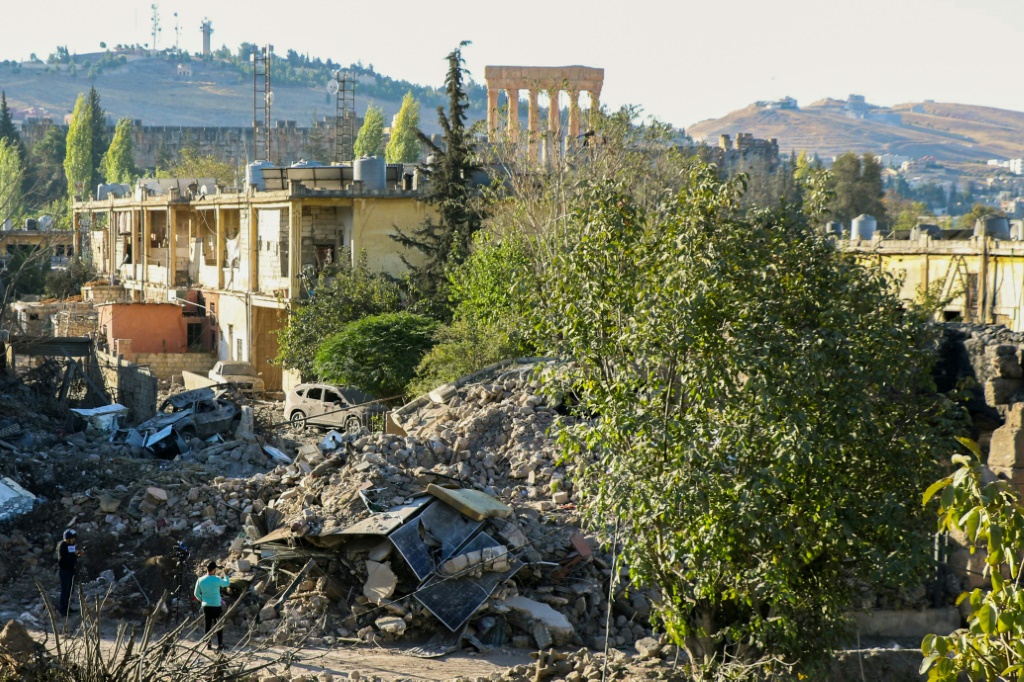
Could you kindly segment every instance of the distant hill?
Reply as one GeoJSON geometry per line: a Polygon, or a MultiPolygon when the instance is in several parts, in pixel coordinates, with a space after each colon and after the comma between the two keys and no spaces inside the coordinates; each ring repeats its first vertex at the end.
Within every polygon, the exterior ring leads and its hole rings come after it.
{"type": "MultiPolygon", "coordinates": [[[[165,58],[129,56],[123,64],[108,64],[91,80],[86,77],[87,69],[78,65],[73,74],[66,64],[57,67],[44,64],[0,65],[0,90],[5,91],[9,105],[14,109],[45,108],[54,122],[60,122],[73,108],[77,95],[95,85],[108,117],[140,119],[148,126],[250,126],[253,119],[252,77],[243,73],[232,63],[215,60],[206,62],[194,59],[186,64],[188,75],[179,75],[178,64],[165,58]]],[[[315,113],[319,118],[335,116],[335,100],[325,90],[327,77],[316,87],[274,83],[272,71],[272,85],[275,96],[271,114],[274,120],[294,120],[299,127],[309,126],[315,113]]],[[[386,125],[399,109],[406,85],[383,77],[363,74],[355,89],[357,116],[362,117],[370,101],[384,109],[386,125]]],[[[443,92],[412,86],[428,93],[431,101],[421,101],[421,126],[427,134],[439,132],[435,112],[437,104],[444,101],[443,92]]],[[[482,109],[479,93],[473,92],[473,104],[482,109]]]]}
{"type": "Polygon", "coordinates": [[[894,154],[915,158],[930,156],[944,162],[961,162],[1024,157],[1024,113],[993,108],[960,104],[927,102],[902,104],[889,108],[869,105],[853,106],[842,100],[825,99],[797,109],[780,108],[752,105],[718,119],[703,121],[686,129],[692,137],[716,143],[720,134],[752,133],[758,138],[777,138],[780,152],[807,150],[829,158],[850,151],[894,154]]]}

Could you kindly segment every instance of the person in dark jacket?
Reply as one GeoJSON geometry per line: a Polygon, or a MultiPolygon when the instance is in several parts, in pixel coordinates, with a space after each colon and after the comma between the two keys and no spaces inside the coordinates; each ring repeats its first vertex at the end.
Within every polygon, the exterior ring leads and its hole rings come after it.
{"type": "Polygon", "coordinates": [[[73,529],[66,529],[63,534],[63,538],[57,548],[58,560],[58,569],[61,588],[59,606],[59,613],[65,617],[69,615],[70,605],[78,557],[84,554],[84,549],[77,545],[77,532],[73,529]]]}

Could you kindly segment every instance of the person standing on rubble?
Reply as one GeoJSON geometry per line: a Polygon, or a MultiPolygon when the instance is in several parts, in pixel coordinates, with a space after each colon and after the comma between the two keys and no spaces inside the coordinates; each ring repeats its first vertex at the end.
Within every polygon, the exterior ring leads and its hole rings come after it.
{"type": "MultiPolygon", "coordinates": [[[[207,574],[197,580],[194,591],[194,595],[202,604],[205,620],[205,633],[208,637],[212,629],[222,615],[222,609],[221,588],[230,586],[229,581],[216,574],[218,567],[215,561],[210,561],[207,565],[207,574]]],[[[223,651],[223,632],[221,628],[216,631],[218,643],[216,648],[223,651]]],[[[212,639],[207,646],[213,648],[212,639]]]]}
{"type": "Polygon", "coordinates": [[[69,614],[71,602],[71,598],[78,558],[85,553],[84,548],[77,545],[77,532],[73,529],[65,529],[62,539],[57,548],[58,568],[60,587],[59,613],[66,618],[69,614]]]}

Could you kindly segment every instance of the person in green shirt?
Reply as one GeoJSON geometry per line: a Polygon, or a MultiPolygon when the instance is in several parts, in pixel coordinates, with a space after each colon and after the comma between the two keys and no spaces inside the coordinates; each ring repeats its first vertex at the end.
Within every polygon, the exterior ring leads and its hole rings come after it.
{"type": "MultiPolygon", "coordinates": [[[[194,591],[194,595],[202,604],[205,620],[205,632],[208,637],[212,629],[222,615],[222,609],[221,588],[230,586],[229,581],[216,574],[218,567],[215,561],[210,561],[207,565],[207,574],[197,580],[194,591]]],[[[219,628],[216,633],[218,642],[217,649],[223,650],[223,631],[219,628]]],[[[208,648],[213,648],[212,639],[208,644],[208,648]]]]}

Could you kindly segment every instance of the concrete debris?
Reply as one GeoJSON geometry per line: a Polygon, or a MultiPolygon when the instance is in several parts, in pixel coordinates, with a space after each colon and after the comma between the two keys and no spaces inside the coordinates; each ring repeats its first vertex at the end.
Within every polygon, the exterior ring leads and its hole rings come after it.
{"type": "Polygon", "coordinates": [[[397,585],[397,579],[389,564],[367,560],[366,565],[368,576],[363,588],[363,594],[371,603],[379,605],[382,601],[391,597],[397,585]]]}
{"type": "Polygon", "coordinates": [[[17,620],[9,620],[0,634],[0,660],[5,660],[16,665],[27,662],[41,647],[28,633],[22,623],[17,620]]]}

